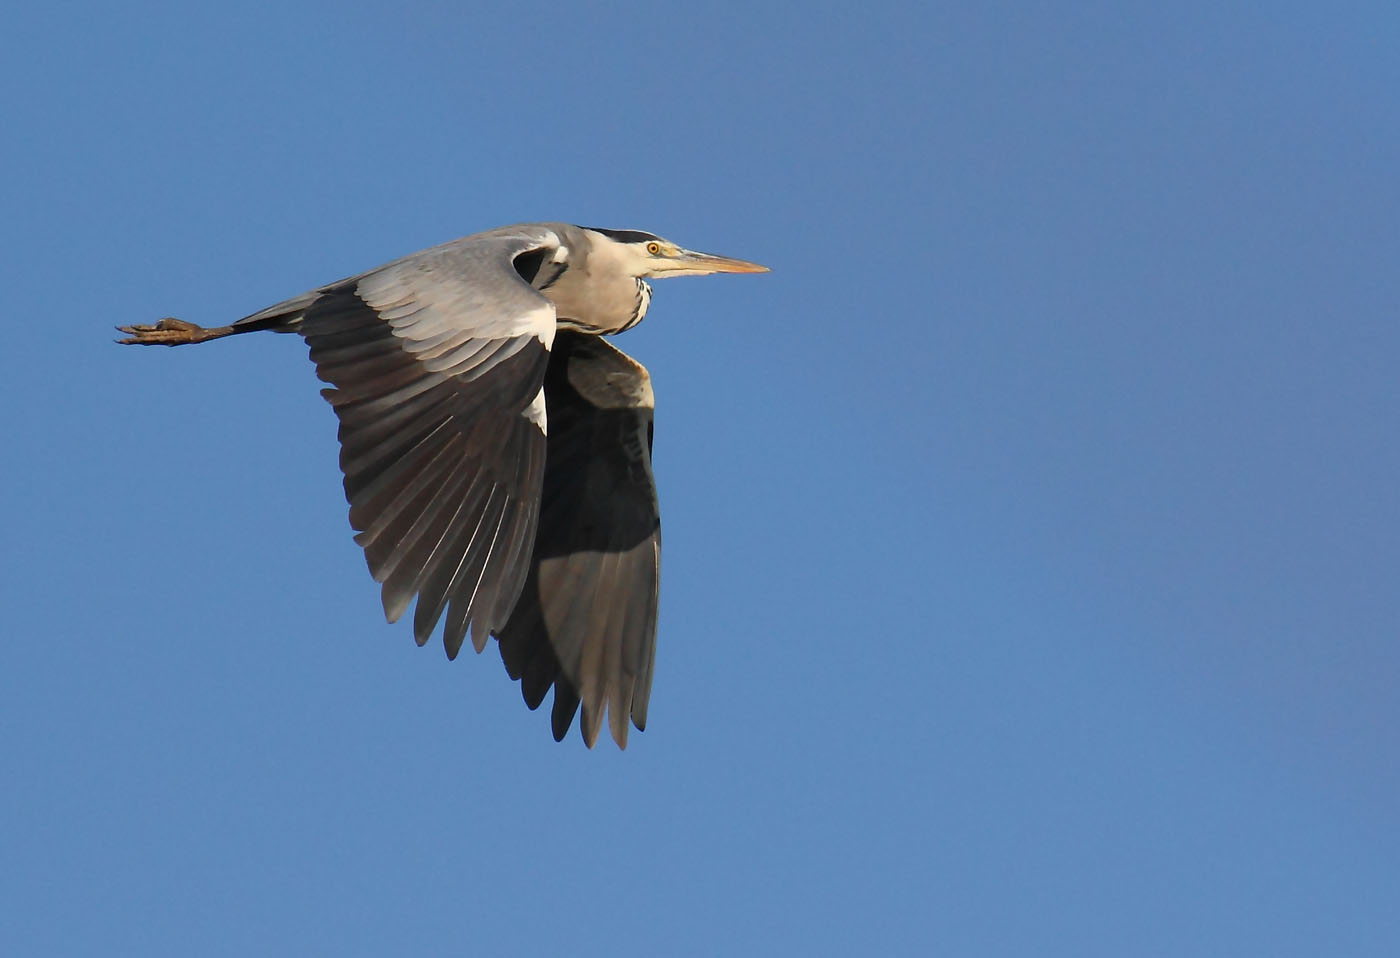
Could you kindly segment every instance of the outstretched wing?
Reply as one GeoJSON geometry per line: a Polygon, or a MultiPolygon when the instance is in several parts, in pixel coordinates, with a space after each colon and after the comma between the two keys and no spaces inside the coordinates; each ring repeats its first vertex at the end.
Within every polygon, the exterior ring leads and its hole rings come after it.
{"type": "Polygon", "coordinates": [[[651,461],[653,396],[646,369],[599,337],[559,330],[544,383],[549,425],[542,515],[525,587],[507,625],[496,633],[509,675],[520,680],[525,702],[537,709],[552,684],[555,690],[552,720],[554,738],[562,740],[582,703],[581,733],[592,748],[607,710],[611,735],[625,748],[629,716],[639,730],[645,727],[655,649],[660,543],[659,513],[651,461]]]}
{"type": "Polygon", "coordinates": [[[525,582],[536,531],[546,456],[544,382],[556,321],[553,305],[525,280],[545,260],[562,263],[568,253],[554,232],[542,226],[497,230],[430,249],[248,317],[243,323],[272,324],[304,335],[320,378],[335,387],[323,391],[339,418],[340,460],[351,523],[374,578],[381,583],[386,618],[395,622],[417,596],[413,630],[420,645],[425,643],[446,611],[444,642],[449,656],[456,656],[469,630],[479,652],[491,631],[504,626],[525,582]]]}

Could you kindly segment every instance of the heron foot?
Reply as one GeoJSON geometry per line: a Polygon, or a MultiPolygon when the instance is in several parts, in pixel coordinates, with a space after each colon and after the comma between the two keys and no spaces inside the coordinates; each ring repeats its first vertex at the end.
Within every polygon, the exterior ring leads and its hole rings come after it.
{"type": "Polygon", "coordinates": [[[232,332],[232,327],[205,328],[192,323],[171,317],[167,317],[152,325],[117,326],[118,331],[128,334],[128,338],[116,340],[121,344],[160,345],[173,346],[200,342],[228,335],[232,332]]]}

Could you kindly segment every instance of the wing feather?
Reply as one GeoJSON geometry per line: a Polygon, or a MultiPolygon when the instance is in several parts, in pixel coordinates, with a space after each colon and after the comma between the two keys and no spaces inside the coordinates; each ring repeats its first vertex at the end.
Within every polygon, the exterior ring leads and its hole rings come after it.
{"type": "Polygon", "coordinates": [[[506,621],[526,580],[538,519],[546,450],[543,422],[528,414],[542,386],[556,326],[552,304],[515,272],[514,258],[533,251],[558,249],[559,237],[546,227],[499,230],[428,250],[249,317],[249,321],[279,323],[304,335],[320,378],[334,387],[323,391],[340,420],[341,464],[352,526],[381,591],[386,617],[396,621],[416,598],[414,633],[421,645],[447,613],[443,636],[449,656],[457,653],[468,630],[483,637],[506,621]]]}
{"type": "Polygon", "coordinates": [[[591,748],[606,719],[612,738],[625,748],[629,721],[644,729],[655,645],[660,532],[655,486],[650,464],[652,397],[646,370],[598,337],[561,330],[556,337],[544,386],[549,427],[541,516],[526,586],[505,627],[497,633],[506,670],[521,682],[522,695],[529,708],[537,708],[553,686],[552,730],[561,739],[582,707],[580,731],[591,748]]]}

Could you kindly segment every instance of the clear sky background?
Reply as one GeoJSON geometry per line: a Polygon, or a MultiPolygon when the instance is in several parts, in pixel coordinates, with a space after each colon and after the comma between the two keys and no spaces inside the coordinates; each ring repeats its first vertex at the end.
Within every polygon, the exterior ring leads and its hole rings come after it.
{"type": "Polygon", "coordinates": [[[158,4],[17,6],[0,33],[0,261],[3,265],[4,637],[0,650],[0,951],[9,954],[880,954],[1125,956],[1400,955],[1400,268],[1400,18],[1393,3],[745,4],[158,4]],[[387,624],[344,515],[332,415],[299,340],[265,334],[172,351],[115,347],[112,326],[174,315],[213,325],[423,247],[500,224],[542,219],[651,230],[688,246],[768,263],[771,275],[659,282],[648,321],[617,342],[651,369],[658,399],[655,458],[665,533],[659,655],[649,728],[625,751],[550,740],[547,715],[527,712],[493,649],[452,662],[387,624]]]}

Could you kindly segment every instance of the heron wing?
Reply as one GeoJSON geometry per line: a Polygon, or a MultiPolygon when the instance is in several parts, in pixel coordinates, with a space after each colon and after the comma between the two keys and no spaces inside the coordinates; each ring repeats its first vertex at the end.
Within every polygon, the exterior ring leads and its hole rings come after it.
{"type": "Polygon", "coordinates": [[[560,330],[556,336],[545,382],[549,429],[542,514],[525,588],[506,626],[498,634],[502,656],[510,676],[520,680],[527,705],[537,709],[552,684],[555,690],[552,721],[555,738],[562,740],[582,704],[581,732],[590,748],[596,742],[606,709],[613,739],[625,748],[629,716],[639,730],[645,727],[655,649],[660,545],[659,511],[651,462],[653,399],[647,370],[599,337],[560,330]]]}
{"type": "Polygon", "coordinates": [[[556,234],[546,227],[497,230],[430,249],[252,315],[242,322],[275,325],[304,335],[320,378],[334,387],[323,391],[339,418],[340,462],[351,523],[381,593],[387,619],[395,622],[417,596],[413,630],[421,646],[447,612],[443,636],[448,655],[455,658],[469,630],[479,652],[491,630],[504,625],[524,584],[537,525],[546,451],[543,383],[556,323],[553,305],[530,286],[516,266],[524,259],[567,256],[556,234]]]}

